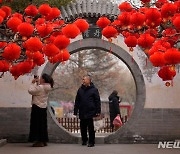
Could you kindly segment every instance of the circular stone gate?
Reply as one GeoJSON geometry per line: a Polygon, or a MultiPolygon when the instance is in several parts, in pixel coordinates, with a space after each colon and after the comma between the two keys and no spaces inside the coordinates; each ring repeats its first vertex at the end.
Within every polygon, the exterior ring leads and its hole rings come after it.
{"type": "MultiPolygon", "coordinates": [[[[134,109],[130,118],[126,124],[124,125],[114,133],[106,137],[97,139],[97,143],[103,143],[111,141],[114,142],[112,143],[116,142],[117,136],[122,136],[127,133],[129,129],[131,129],[133,125],[138,119],[140,115],[143,110],[144,106],[146,93],[145,84],[143,76],[139,67],[135,61],[132,62],[132,58],[130,54],[119,46],[118,46],[107,41],[95,38],[86,38],[88,39],[79,40],[72,43],[67,48],[71,55],[72,54],[82,50],[89,49],[98,49],[103,50],[107,52],[109,52],[110,48],[111,48],[113,54],[117,57],[124,62],[131,72],[135,82],[136,88],[136,100],[134,105],[134,109]]],[[[49,116],[49,123],[48,121],[50,136],[50,140],[57,142],[76,143],[78,142],[78,138],[71,133],[64,129],[57,121],[54,116],[50,115],[49,116]],[[57,125],[56,127],[53,125],[57,125]],[[56,134],[54,133],[52,132],[56,132],[56,134]]],[[[54,71],[59,64],[60,63],[52,64],[48,62],[45,67],[43,71],[43,73],[48,73],[46,74],[52,75],[54,71]]],[[[49,108],[49,113],[52,114],[49,108]]]]}

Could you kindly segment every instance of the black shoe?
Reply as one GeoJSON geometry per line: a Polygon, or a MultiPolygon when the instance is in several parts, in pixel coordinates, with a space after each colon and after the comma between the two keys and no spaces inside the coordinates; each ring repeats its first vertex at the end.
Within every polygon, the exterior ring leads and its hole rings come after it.
{"type": "Polygon", "coordinates": [[[89,142],[88,147],[94,147],[95,145],[90,143],[89,142]]]}
{"type": "Polygon", "coordinates": [[[87,145],[87,142],[82,142],[83,147],[85,145],[87,145]]]}

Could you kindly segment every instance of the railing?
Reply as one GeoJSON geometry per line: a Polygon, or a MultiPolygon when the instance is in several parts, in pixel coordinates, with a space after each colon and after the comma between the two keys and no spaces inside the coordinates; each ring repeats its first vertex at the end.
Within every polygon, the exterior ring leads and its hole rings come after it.
{"type": "MultiPolygon", "coordinates": [[[[80,133],[80,120],[77,118],[68,118],[64,117],[62,118],[57,118],[58,122],[67,130],[73,133],[80,133]]],[[[113,132],[112,128],[110,126],[110,119],[108,118],[104,118],[104,127],[101,129],[95,132],[100,133],[108,133],[113,132]]]]}

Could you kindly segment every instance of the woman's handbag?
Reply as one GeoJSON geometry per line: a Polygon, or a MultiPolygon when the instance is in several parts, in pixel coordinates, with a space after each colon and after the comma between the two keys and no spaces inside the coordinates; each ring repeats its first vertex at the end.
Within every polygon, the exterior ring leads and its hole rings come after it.
{"type": "Polygon", "coordinates": [[[121,127],[122,125],[123,124],[119,115],[117,115],[113,121],[113,125],[116,127],[121,127]]]}

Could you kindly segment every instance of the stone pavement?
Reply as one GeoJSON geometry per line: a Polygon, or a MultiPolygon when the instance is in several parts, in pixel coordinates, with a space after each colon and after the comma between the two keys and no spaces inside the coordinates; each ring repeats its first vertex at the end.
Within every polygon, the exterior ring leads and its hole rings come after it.
{"type": "Polygon", "coordinates": [[[0,148],[0,154],[178,154],[180,153],[180,149],[159,149],[157,148],[157,144],[98,144],[94,147],[89,148],[91,147],[82,146],[79,144],[59,144],[49,143],[47,147],[31,147],[31,144],[27,143],[8,143],[0,148]]]}

